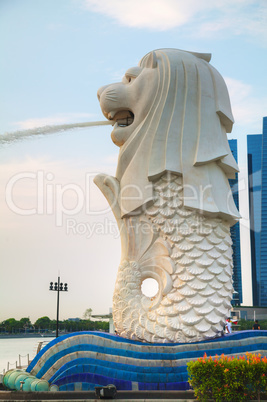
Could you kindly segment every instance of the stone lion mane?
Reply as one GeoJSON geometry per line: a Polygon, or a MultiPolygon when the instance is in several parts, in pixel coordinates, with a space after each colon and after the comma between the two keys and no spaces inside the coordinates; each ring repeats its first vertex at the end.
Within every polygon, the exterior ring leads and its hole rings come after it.
{"type": "Polygon", "coordinates": [[[144,68],[156,68],[158,73],[158,85],[155,98],[151,100],[150,110],[143,122],[132,134],[120,150],[116,177],[120,183],[120,195],[119,200],[121,211],[121,216],[129,216],[150,205],[153,199],[153,182],[167,172],[182,176],[184,207],[201,211],[208,216],[226,219],[232,224],[240,217],[234,203],[228,181],[229,178],[234,178],[238,168],[230,150],[226,134],[231,132],[234,120],[232,114],[227,88],[223,79],[216,69],[209,64],[210,55],[193,53],[175,49],[160,49],[149,53],[140,60],[139,67],[144,68]],[[147,158],[143,158],[143,149],[147,149],[147,158]]]}

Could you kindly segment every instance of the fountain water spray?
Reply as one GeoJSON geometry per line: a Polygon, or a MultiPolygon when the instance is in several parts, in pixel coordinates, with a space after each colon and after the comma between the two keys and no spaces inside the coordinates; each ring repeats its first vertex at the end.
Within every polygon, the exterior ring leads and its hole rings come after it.
{"type": "Polygon", "coordinates": [[[51,134],[62,131],[65,131],[76,128],[80,128],[109,125],[112,125],[116,122],[112,121],[97,121],[95,122],[88,122],[68,124],[59,125],[55,125],[51,126],[49,125],[35,128],[26,130],[21,130],[4,134],[5,135],[0,135],[0,144],[14,142],[25,138],[30,137],[47,134],[51,134]]]}

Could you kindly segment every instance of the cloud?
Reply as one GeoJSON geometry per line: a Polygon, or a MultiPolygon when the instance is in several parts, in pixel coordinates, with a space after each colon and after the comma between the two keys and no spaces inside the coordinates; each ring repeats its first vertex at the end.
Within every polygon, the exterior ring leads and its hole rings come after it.
{"type": "Polygon", "coordinates": [[[241,126],[250,126],[250,128],[257,127],[261,124],[262,120],[262,116],[266,116],[266,111],[267,97],[258,97],[254,96],[252,86],[241,81],[230,78],[225,78],[229,93],[234,116],[236,123],[241,126]]]}
{"type": "Polygon", "coordinates": [[[188,0],[186,3],[182,0],[135,0],[135,2],[128,0],[104,0],[100,2],[99,0],[85,0],[85,7],[91,10],[108,16],[114,19],[123,25],[131,27],[147,28],[161,30],[165,30],[180,26],[188,22],[188,20],[202,8],[202,3],[212,4],[211,0],[206,0],[201,2],[193,0],[188,0]]]}
{"type": "Polygon", "coordinates": [[[52,116],[45,117],[39,118],[33,118],[13,123],[18,129],[22,129],[25,130],[34,128],[38,127],[49,126],[57,124],[75,123],[78,122],[87,121],[87,120],[92,118],[93,116],[92,114],[88,113],[69,113],[65,114],[59,114],[52,116]]]}
{"type": "Polygon", "coordinates": [[[200,22],[199,26],[196,27],[198,34],[204,37],[208,37],[212,34],[216,34],[223,33],[229,35],[233,35],[237,36],[244,35],[251,38],[259,38],[261,44],[267,44],[267,32],[266,28],[267,18],[267,3],[262,0],[234,0],[230,2],[227,0],[221,0],[210,9],[210,14],[207,14],[207,21],[200,22]]]}
{"type": "Polygon", "coordinates": [[[228,35],[238,35],[243,34],[251,36],[256,36],[261,38],[261,42],[265,39],[267,44],[267,32],[266,28],[267,12],[267,4],[265,0],[189,0],[135,0],[135,2],[128,0],[84,0],[85,9],[105,15],[124,26],[161,31],[168,30],[177,27],[187,27],[190,23],[190,31],[194,23],[194,35],[209,36],[213,33],[227,32],[228,35]]]}

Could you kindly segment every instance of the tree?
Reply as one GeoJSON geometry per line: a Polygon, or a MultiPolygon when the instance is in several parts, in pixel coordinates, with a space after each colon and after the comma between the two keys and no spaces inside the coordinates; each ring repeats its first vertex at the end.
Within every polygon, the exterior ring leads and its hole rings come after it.
{"type": "Polygon", "coordinates": [[[86,309],[86,310],[83,315],[83,318],[89,320],[90,320],[92,314],[92,310],[93,309],[90,308],[86,309]]]}
{"type": "Polygon", "coordinates": [[[37,328],[44,329],[48,329],[51,323],[51,321],[49,317],[45,316],[43,317],[42,317],[38,319],[37,320],[34,325],[37,328]]]}
{"type": "MultiPolygon", "coordinates": [[[[97,330],[108,331],[109,327],[109,323],[104,321],[90,321],[92,311],[91,307],[85,311],[84,315],[85,319],[78,321],[68,321],[70,320],[59,321],[60,329],[68,332],[85,331],[93,331],[97,330]]],[[[27,332],[27,328],[31,327],[32,325],[29,317],[24,317],[17,321],[13,317],[0,322],[0,332],[9,333],[27,332]]],[[[56,320],[51,320],[48,316],[44,316],[37,319],[34,324],[35,330],[41,330],[42,333],[45,329],[46,330],[52,331],[56,329],[56,320]]]]}
{"type": "Polygon", "coordinates": [[[22,327],[25,331],[26,334],[28,328],[32,326],[31,322],[29,317],[23,317],[25,318],[21,318],[19,322],[19,325],[21,329],[22,327]]]}
{"type": "Polygon", "coordinates": [[[23,317],[25,318],[21,318],[19,321],[21,329],[22,328],[33,326],[32,325],[29,317],[23,317]]]}
{"type": "Polygon", "coordinates": [[[8,332],[15,332],[13,331],[17,329],[20,328],[20,324],[19,321],[18,321],[13,318],[10,318],[2,322],[2,325],[6,328],[4,329],[8,332]]]}

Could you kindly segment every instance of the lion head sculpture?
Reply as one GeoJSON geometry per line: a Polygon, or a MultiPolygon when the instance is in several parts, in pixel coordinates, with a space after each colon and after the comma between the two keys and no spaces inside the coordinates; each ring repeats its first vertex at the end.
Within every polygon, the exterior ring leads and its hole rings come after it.
{"type": "Polygon", "coordinates": [[[213,217],[220,217],[234,223],[240,216],[235,206],[227,178],[233,178],[238,168],[229,148],[226,133],[231,132],[234,120],[232,114],[227,88],[223,79],[216,69],[209,64],[210,54],[193,53],[175,49],[160,49],[149,53],[141,59],[139,66],[128,69],[121,83],[116,83],[100,88],[98,96],[103,113],[107,118],[116,122],[112,134],[112,139],[120,148],[116,177],[120,184],[119,200],[122,217],[140,213],[142,209],[153,202],[153,182],[167,172],[182,176],[184,206],[196,210],[213,217]]]}

